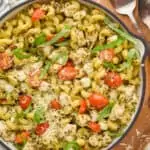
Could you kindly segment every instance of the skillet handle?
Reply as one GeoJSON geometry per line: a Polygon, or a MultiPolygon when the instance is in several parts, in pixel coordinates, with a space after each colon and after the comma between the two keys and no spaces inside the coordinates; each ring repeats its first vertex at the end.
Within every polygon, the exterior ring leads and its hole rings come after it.
{"type": "Polygon", "coordinates": [[[150,42],[147,42],[146,44],[147,48],[146,46],[146,53],[145,51],[146,55],[146,56],[150,57],[150,42]]]}

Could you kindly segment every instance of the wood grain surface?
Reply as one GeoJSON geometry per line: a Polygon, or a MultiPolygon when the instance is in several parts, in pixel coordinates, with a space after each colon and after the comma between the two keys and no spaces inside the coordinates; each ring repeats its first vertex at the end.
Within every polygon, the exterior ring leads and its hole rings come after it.
{"type": "MultiPolygon", "coordinates": [[[[134,125],[123,140],[122,140],[120,144],[119,144],[112,149],[115,150],[144,150],[144,149],[148,142],[149,144],[150,142],[150,57],[146,56],[148,57],[145,59],[146,77],[146,87],[145,98],[143,99],[144,103],[142,107],[142,109],[134,125]]],[[[114,13],[125,23],[129,30],[136,34],[140,36],[137,32],[133,25],[127,16],[118,15],[113,8],[109,0],[97,0],[97,1],[109,9],[114,13]]],[[[141,29],[144,36],[145,40],[150,41],[150,31],[144,23],[140,19],[138,10],[137,7],[134,13],[134,14],[138,23],[139,23],[141,29]]]]}

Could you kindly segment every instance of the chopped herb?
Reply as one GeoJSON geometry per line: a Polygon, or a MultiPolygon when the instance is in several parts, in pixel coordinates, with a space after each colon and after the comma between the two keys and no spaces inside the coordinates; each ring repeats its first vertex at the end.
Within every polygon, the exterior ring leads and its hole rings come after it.
{"type": "Polygon", "coordinates": [[[19,59],[26,59],[31,57],[31,55],[26,53],[25,53],[23,49],[15,49],[14,51],[13,49],[13,54],[19,59]]]}
{"type": "Polygon", "coordinates": [[[41,70],[40,79],[43,79],[45,77],[49,70],[51,66],[51,62],[50,61],[46,61],[44,68],[41,70]]]}
{"type": "Polygon", "coordinates": [[[40,46],[40,47],[53,45],[54,44],[58,42],[59,40],[60,39],[66,35],[66,34],[70,32],[71,27],[67,26],[66,26],[62,29],[63,30],[58,33],[49,41],[38,46],[40,46]]]}
{"type": "Polygon", "coordinates": [[[64,150],[81,150],[80,146],[75,142],[73,141],[71,142],[67,142],[63,149],[64,150]]]}
{"type": "Polygon", "coordinates": [[[106,49],[113,48],[114,48],[120,45],[124,42],[124,39],[123,39],[119,37],[118,39],[107,44],[103,45],[97,46],[93,49],[92,48],[92,52],[98,52],[106,49]]]}
{"type": "Polygon", "coordinates": [[[44,112],[43,108],[39,107],[40,108],[37,108],[34,114],[33,121],[34,119],[34,122],[38,123],[38,124],[44,121],[44,112]]]}
{"type": "Polygon", "coordinates": [[[114,103],[109,103],[108,105],[99,112],[97,120],[98,119],[99,120],[104,119],[108,117],[109,117],[109,116],[111,112],[113,107],[114,107],[114,103]]]}
{"type": "Polygon", "coordinates": [[[42,33],[37,37],[36,37],[33,44],[36,46],[38,46],[46,42],[46,35],[43,33],[42,33]]]}
{"type": "Polygon", "coordinates": [[[53,63],[57,63],[63,65],[65,65],[67,63],[68,59],[68,52],[66,51],[57,51],[59,52],[55,52],[52,56],[52,61],[53,63]]]}
{"type": "Polygon", "coordinates": [[[104,21],[105,24],[109,26],[109,28],[110,28],[117,33],[122,37],[126,39],[135,44],[137,43],[136,39],[134,38],[129,34],[128,33],[117,28],[116,29],[116,25],[115,27],[114,25],[108,17],[106,17],[104,21]]]}

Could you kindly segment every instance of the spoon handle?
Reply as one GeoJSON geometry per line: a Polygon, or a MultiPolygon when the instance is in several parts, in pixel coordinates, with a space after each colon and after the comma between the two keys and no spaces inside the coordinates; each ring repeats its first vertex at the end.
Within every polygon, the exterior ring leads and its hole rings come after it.
{"type": "Polygon", "coordinates": [[[132,22],[137,30],[137,32],[141,34],[142,33],[136,20],[133,14],[133,12],[127,15],[129,16],[129,17],[132,22]]]}

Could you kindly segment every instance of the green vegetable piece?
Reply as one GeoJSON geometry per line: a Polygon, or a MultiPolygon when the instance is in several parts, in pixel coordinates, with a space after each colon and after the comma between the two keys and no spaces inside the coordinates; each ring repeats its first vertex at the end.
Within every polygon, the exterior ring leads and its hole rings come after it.
{"type": "Polygon", "coordinates": [[[128,53],[127,60],[128,61],[133,61],[131,60],[135,59],[139,57],[139,54],[137,50],[135,49],[130,49],[128,53]]]}
{"type": "Polygon", "coordinates": [[[104,21],[105,24],[109,26],[109,28],[110,28],[117,33],[122,37],[126,39],[135,44],[137,43],[137,40],[130,35],[128,33],[117,28],[116,28],[108,17],[106,17],[104,21]]]}
{"type": "Polygon", "coordinates": [[[44,43],[45,43],[46,39],[46,35],[43,33],[42,33],[37,37],[36,36],[35,40],[33,44],[36,46],[38,46],[44,43]]]}
{"type": "Polygon", "coordinates": [[[64,146],[63,150],[80,150],[81,148],[80,147],[76,142],[72,141],[73,142],[69,142],[64,146]]]}
{"type": "Polygon", "coordinates": [[[62,29],[63,30],[58,33],[49,41],[38,46],[40,46],[40,47],[53,45],[54,44],[58,42],[60,38],[64,37],[66,34],[70,32],[71,27],[67,26],[66,26],[62,29]]]}
{"type": "Polygon", "coordinates": [[[69,40],[66,41],[57,43],[54,45],[60,47],[67,46],[69,45],[69,40]]]}
{"type": "Polygon", "coordinates": [[[45,77],[49,70],[51,66],[51,62],[50,61],[46,61],[44,68],[41,70],[40,79],[43,79],[45,77]]]}
{"type": "Polygon", "coordinates": [[[68,52],[66,51],[57,51],[59,52],[55,52],[52,56],[52,61],[53,63],[57,63],[63,65],[65,65],[67,63],[68,59],[68,52]]]}
{"type": "Polygon", "coordinates": [[[25,53],[23,49],[15,49],[14,51],[13,49],[13,54],[19,59],[26,59],[31,57],[31,55],[26,53],[25,53]]]}
{"type": "Polygon", "coordinates": [[[98,52],[106,49],[113,48],[114,48],[120,45],[124,42],[124,39],[123,39],[119,37],[118,39],[107,44],[103,45],[97,46],[93,49],[92,48],[92,52],[98,52]]]}
{"type": "Polygon", "coordinates": [[[108,131],[108,135],[114,138],[119,137],[123,135],[123,131],[113,132],[108,131]]]}
{"type": "Polygon", "coordinates": [[[44,121],[44,112],[43,108],[39,107],[40,108],[37,108],[34,114],[33,121],[34,119],[34,122],[38,123],[38,124],[44,121]]]}
{"type": "Polygon", "coordinates": [[[97,120],[99,120],[99,121],[103,119],[108,118],[111,112],[114,105],[114,103],[109,103],[108,105],[99,112],[97,120]]]}
{"type": "Polygon", "coordinates": [[[118,69],[117,68],[117,66],[110,62],[103,62],[103,66],[106,68],[114,70],[118,69]]]}

